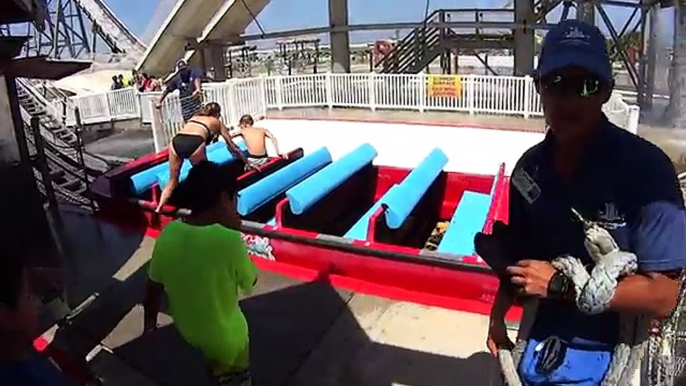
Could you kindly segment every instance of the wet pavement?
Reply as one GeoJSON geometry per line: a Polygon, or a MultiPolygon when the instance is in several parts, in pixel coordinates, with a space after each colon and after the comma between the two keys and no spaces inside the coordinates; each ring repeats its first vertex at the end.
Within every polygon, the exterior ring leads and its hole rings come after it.
{"type": "MultiPolygon", "coordinates": [[[[483,350],[488,318],[483,316],[389,300],[334,288],[324,281],[302,282],[261,270],[256,292],[240,301],[251,330],[251,361],[256,385],[453,385],[459,379],[469,379],[473,385],[497,384],[495,363],[483,350]]],[[[86,213],[64,208],[57,226],[67,273],[67,291],[69,303],[74,307],[88,298],[95,299],[66,326],[52,329],[44,336],[61,345],[68,343],[78,356],[91,358],[91,367],[111,385],[207,385],[204,360],[199,352],[186,344],[174,328],[170,316],[160,316],[161,328],[150,334],[142,335],[142,303],[145,289],[146,271],[154,240],[135,232],[127,232],[97,220],[86,213]]]]}

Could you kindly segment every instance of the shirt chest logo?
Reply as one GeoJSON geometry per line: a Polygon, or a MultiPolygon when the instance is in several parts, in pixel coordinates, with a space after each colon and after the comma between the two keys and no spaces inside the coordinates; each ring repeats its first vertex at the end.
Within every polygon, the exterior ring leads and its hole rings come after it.
{"type": "Polygon", "coordinates": [[[599,225],[606,229],[611,230],[626,227],[627,223],[624,215],[621,214],[614,203],[610,202],[606,202],[601,210],[599,210],[596,216],[596,220],[599,225]]]}
{"type": "Polygon", "coordinates": [[[512,184],[530,205],[539,198],[541,193],[541,189],[535,181],[525,170],[520,168],[515,170],[512,175],[512,184]]]}

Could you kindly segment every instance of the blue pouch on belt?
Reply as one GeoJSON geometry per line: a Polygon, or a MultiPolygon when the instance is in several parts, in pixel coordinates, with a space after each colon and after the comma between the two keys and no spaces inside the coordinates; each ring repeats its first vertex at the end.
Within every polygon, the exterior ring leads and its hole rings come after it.
{"type": "Polygon", "coordinates": [[[589,346],[577,344],[573,344],[556,337],[550,337],[542,341],[530,339],[523,354],[518,371],[524,385],[531,386],[563,385],[596,386],[601,383],[611,361],[612,353],[607,346],[589,346]]]}

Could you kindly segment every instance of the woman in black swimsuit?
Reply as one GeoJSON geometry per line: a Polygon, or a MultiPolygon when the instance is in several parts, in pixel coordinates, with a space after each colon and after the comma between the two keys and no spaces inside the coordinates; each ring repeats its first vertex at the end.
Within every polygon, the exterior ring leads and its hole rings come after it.
{"type": "Polygon", "coordinates": [[[219,119],[221,115],[221,107],[216,102],[210,102],[202,106],[201,110],[188,120],[180,132],[175,135],[170,144],[169,151],[170,180],[163,190],[155,212],[159,212],[170,198],[179,181],[180,170],[184,160],[187,159],[194,165],[206,159],[206,147],[217,140],[220,135],[224,138],[231,153],[236,157],[241,159],[244,163],[248,164],[246,157],[232,140],[227,129],[219,119]]]}

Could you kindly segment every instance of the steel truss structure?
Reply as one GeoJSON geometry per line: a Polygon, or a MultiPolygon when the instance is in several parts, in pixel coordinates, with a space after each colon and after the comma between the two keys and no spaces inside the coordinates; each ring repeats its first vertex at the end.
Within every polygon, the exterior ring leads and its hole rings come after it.
{"type": "Polygon", "coordinates": [[[0,35],[9,36],[29,36],[30,38],[24,48],[23,56],[45,56],[55,58],[85,58],[98,51],[98,44],[104,44],[103,51],[114,54],[121,54],[125,51],[120,48],[113,38],[104,32],[98,22],[92,19],[89,14],[81,5],[78,0],[46,0],[47,17],[45,23],[45,27],[41,32],[34,24],[28,23],[17,26],[0,26],[0,35]]]}

